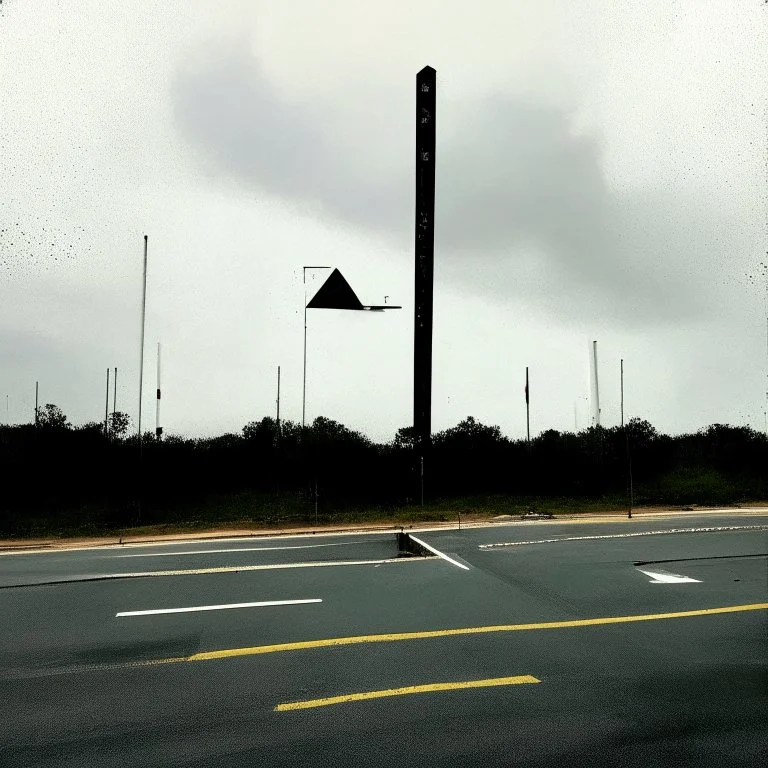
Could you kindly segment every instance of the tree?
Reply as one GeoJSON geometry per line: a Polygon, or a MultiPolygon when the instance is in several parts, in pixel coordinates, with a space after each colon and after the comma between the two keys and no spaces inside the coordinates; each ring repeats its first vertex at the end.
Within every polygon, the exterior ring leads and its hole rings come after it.
{"type": "Polygon", "coordinates": [[[633,417],[626,423],[626,428],[629,438],[632,442],[633,447],[641,445],[645,447],[647,446],[658,437],[657,429],[646,420],[637,417],[633,417]]]}
{"type": "Polygon", "coordinates": [[[37,408],[37,423],[38,427],[46,429],[68,429],[72,426],[68,421],[66,416],[56,404],[48,404],[37,408]]]}
{"type": "Polygon", "coordinates": [[[249,441],[255,442],[261,445],[270,445],[274,442],[277,435],[277,421],[271,417],[262,417],[261,421],[253,421],[246,424],[242,429],[243,437],[249,441]]]}
{"type": "Polygon", "coordinates": [[[109,415],[107,423],[108,433],[110,436],[121,439],[127,434],[130,423],[130,417],[124,412],[115,411],[109,415]]]}
{"type": "Polygon", "coordinates": [[[455,426],[435,435],[435,441],[458,446],[462,445],[471,448],[483,448],[503,442],[503,438],[499,426],[494,426],[485,425],[470,416],[455,426]]]}
{"type": "Polygon", "coordinates": [[[415,432],[414,427],[409,426],[407,427],[403,427],[398,429],[395,437],[393,443],[394,448],[399,449],[412,449],[415,444],[415,432]]]}

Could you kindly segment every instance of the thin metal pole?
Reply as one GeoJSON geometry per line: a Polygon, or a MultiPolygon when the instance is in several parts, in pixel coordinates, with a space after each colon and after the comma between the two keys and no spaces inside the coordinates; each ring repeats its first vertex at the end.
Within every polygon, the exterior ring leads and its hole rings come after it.
{"type": "Polygon", "coordinates": [[[110,371],[109,366],[106,371],[107,372],[106,383],[105,409],[104,432],[105,437],[108,437],[108,417],[109,395],[110,371]]]}
{"type": "Polygon", "coordinates": [[[314,496],[315,514],[315,528],[318,524],[318,489],[317,480],[315,480],[315,492],[314,496]]]}
{"type": "Polygon", "coordinates": [[[628,518],[632,518],[632,511],[634,503],[633,492],[633,481],[632,468],[631,455],[628,431],[625,426],[624,430],[625,434],[627,460],[628,476],[629,505],[628,518]]]}
{"type": "Polygon", "coordinates": [[[7,393],[6,398],[6,424],[8,425],[10,424],[9,419],[9,396],[7,393]]]}
{"type": "Polygon", "coordinates": [[[527,436],[527,441],[530,445],[530,420],[529,397],[529,369],[526,365],[526,384],[525,388],[526,404],[526,414],[527,436]]]}
{"type": "Polygon", "coordinates": [[[35,415],[34,419],[35,427],[38,427],[39,423],[39,383],[40,382],[36,381],[35,407],[35,415]]]}
{"type": "Polygon", "coordinates": [[[143,382],[144,351],[145,329],[146,299],[147,267],[148,245],[148,236],[144,234],[143,282],[142,293],[141,320],[140,352],[139,390],[138,421],[139,466],[138,471],[139,475],[138,488],[138,506],[136,522],[140,522],[142,518],[143,486],[143,439],[141,426],[142,408],[143,382]]]}
{"type": "Polygon", "coordinates": [[[157,344],[157,381],[156,404],[156,439],[161,440],[162,430],[160,426],[160,412],[161,390],[161,346],[159,342],[157,344]]]}
{"type": "Polygon", "coordinates": [[[142,438],[141,424],[142,416],[143,373],[144,359],[145,318],[146,304],[147,261],[148,245],[148,236],[144,235],[143,281],[142,294],[141,317],[140,350],[139,400],[138,411],[138,436],[141,456],[142,438]]]}
{"type": "Polygon", "coordinates": [[[620,363],[621,369],[620,368],[621,385],[620,383],[621,391],[621,426],[623,429],[624,423],[624,376],[623,359],[621,359],[620,363]]]}
{"type": "Polygon", "coordinates": [[[624,422],[624,376],[623,359],[621,359],[621,424],[625,434],[627,465],[627,474],[629,503],[628,518],[632,519],[632,511],[634,503],[632,467],[629,437],[629,433],[624,422]]]}
{"type": "Polygon", "coordinates": [[[599,391],[598,374],[597,351],[597,343],[596,339],[593,343],[594,380],[595,382],[595,422],[596,426],[600,426],[600,414],[599,391]]]}
{"type": "Polygon", "coordinates": [[[303,358],[303,384],[302,407],[302,430],[305,426],[306,402],[306,373],[307,351],[307,314],[306,275],[306,266],[303,269],[304,295],[304,335],[303,358]]]}
{"type": "Polygon", "coordinates": [[[113,423],[114,421],[114,415],[116,412],[116,403],[117,381],[117,366],[114,369],[114,381],[113,388],[114,386],[113,397],[113,423]]]}
{"type": "Polygon", "coordinates": [[[307,301],[306,278],[306,271],[309,269],[330,269],[330,267],[324,266],[303,266],[304,302],[304,341],[303,364],[303,385],[302,408],[302,429],[305,425],[306,407],[306,373],[307,351],[307,301]]]}
{"type": "Polygon", "coordinates": [[[420,458],[420,492],[421,496],[420,501],[422,508],[424,504],[424,458],[422,455],[420,458]]]}
{"type": "Polygon", "coordinates": [[[276,413],[276,434],[278,439],[280,434],[280,389],[281,369],[278,364],[277,371],[277,390],[276,413]]]}

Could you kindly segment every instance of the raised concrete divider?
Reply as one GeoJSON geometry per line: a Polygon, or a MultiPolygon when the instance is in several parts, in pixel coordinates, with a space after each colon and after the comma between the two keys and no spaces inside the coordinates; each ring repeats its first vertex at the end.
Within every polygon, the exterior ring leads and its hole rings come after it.
{"type": "Polygon", "coordinates": [[[401,531],[396,534],[398,545],[398,551],[401,556],[409,556],[434,557],[435,555],[427,549],[419,542],[414,540],[408,532],[401,531]]]}

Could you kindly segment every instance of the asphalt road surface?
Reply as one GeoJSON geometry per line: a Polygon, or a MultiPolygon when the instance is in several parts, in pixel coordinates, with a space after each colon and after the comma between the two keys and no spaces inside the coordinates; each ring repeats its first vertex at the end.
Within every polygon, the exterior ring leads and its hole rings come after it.
{"type": "Polygon", "coordinates": [[[395,534],[310,535],[0,554],[0,764],[4,766],[558,766],[760,766],[768,764],[768,514],[708,514],[572,523],[553,521],[436,531],[412,531],[412,544],[437,551],[432,557],[400,557],[395,534]]]}

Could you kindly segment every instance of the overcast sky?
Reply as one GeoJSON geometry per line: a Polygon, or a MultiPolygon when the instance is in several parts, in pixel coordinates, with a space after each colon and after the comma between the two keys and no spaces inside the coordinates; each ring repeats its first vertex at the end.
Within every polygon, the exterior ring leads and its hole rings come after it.
{"type": "MultiPolygon", "coordinates": [[[[766,428],[768,277],[768,115],[764,80],[768,67],[768,8],[762,0],[591,0],[500,0],[366,3],[352,0],[137,0],[123,4],[91,0],[3,0],[0,14],[0,417],[16,424],[33,418],[35,381],[39,379],[41,403],[57,403],[75,424],[104,418],[106,367],[118,368],[117,408],[137,417],[143,235],[150,237],[143,424],[154,429],[156,345],[162,343],[162,425],[167,432],[198,436],[238,430],[248,421],[274,414],[278,364],[282,373],[281,416],[301,421],[305,265],[338,266],[364,303],[400,303],[402,310],[375,314],[322,310],[308,312],[307,417],[329,416],[382,441],[412,422],[414,109],[416,72],[428,64],[438,71],[433,430],[444,429],[471,415],[513,437],[525,436],[524,367],[531,367],[531,430],[584,428],[589,422],[589,344],[597,339],[603,424],[619,423],[619,359],[625,360],[625,411],[673,434],[717,422],[766,428]]],[[[327,273],[308,274],[309,297],[327,273]]]]}

